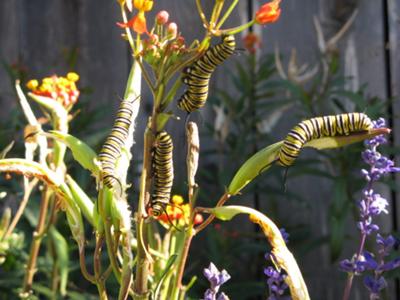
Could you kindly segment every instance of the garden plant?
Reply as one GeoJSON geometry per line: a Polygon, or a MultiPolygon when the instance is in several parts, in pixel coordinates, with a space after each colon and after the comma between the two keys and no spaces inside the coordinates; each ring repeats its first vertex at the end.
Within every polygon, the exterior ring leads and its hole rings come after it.
{"type": "MultiPolygon", "coordinates": [[[[361,242],[353,258],[341,261],[340,268],[349,274],[342,299],[349,299],[354,276],[364,274],[364,281],[371,294],[370,299],[377,299],[386,285],[384,274],[399,266],[400,261],[388,256],[396,244],[396,238],[380,236],[374,217],[387,210],[388,202],[374,191],[373,185],[385,174],[399,171],[392,161],[379,153],[377,147],[385,142],[390,130],[383,119],[372,120],[365,112],[342,112],[320,117],[317,102],[329,92],[329,80],[314,85],[324,87],[321,93],[314,93],[317,100],[304,97],[302,102],[309,110],[305,120],[293,127],[284,140],[269,145],[258,138],[253,154],[240,159],[245,162],[230,174],[223,193],[215,199],[208,199],[209,207],[198,207],[201,186],[196,181],[201,143],[197,124],[191,120],[193,114],[208,104],[209,82],[217,67],[237,52],[235,36],[251,27],[269,25],[277,21],[281,13],[280,0],[273,0],[262,5],[250,22],[229,29],[223,26],[237,7],[239,0],[216,0],[209,16],[203,9],[201,0],[193,1],[193,11],[197,12],[204,35],[200,41],[186,41],[179,31],[179,26],[170,20],[168,12],[164,10],[156,13],[154,23],[147,16],[153,8],[152,0],[119,0],[114,4],[120,6],[122,21],[117,23],[131,51],[133,61],[123,97],[113,125],[100,151],[96,153],[85,141],[69,134],[70,124],[74,122],[74,106],[79,98],[79,74],[70,71],[65,77],[55,75],[38,80],[32,79],[22,85],[17,79],[15,88],[26,122],[24,133],[25,158],[8,158],[12,143],[1,152],[0,171],[8,175],[23,175],[23,196],[17,211],[12,215],[10,209],[5,209],[0,224],[0,264],[10,265],[11,250],[20,247],[22,237],[18,234],[17,225],[34,193],[40,193],[40,207],[28,254],[24,268],[24,278],[18,293],[20,298],[33,299],[40,294],[49,298],[67,297],[81,299],[87,297],[75,292],[68,282],[70,267],[67,238],[70,233],[75,241],[80,272],[86,281],[96,287],[99,299],[189,299],[192,286],[196,284],[197,277],[184,278],[191,244],[215,218],[227,222],[238,215],[246,215],[248,221],[258,226],[265,237],[266,257],[272,264],[264,270],[268,287],[267,299],[309,299],[309,292],[295,258],[287,246],[288,235],[268,217],[268,213],[243,205],[229,205],[229,199],[246,193],[245,187],[275,166],[285,172],[296,160],[303,148],[310,147],[323,151],[365,141],[366,148],[361,157],[371,168],[361,172],[367,183],[359,202],[361,242]],[[178,123],[185,133],[185,157],[174,157],[174,142],[167,128],[171,120],[176,120],[175,106],[185,113],[178,123]],[[136,120],[142,102],[142,78],[152,94],[152,109],[143,133],[136,130],[136,120]],[[66,152],[71,152],[75,162],[92,175],[92,187],[88,192],[73,178],[66,160],[66,152]],[[47,244],[51,273],[49,286],[34,284],[44,240],[47,244]],[[171,195],[176,166],[186,164],[185,196],[171,195]],[[139,134],[143,136],[143,160],[139,162],[131,148],[139,134]],[[132,164],[141,168],[139,184],[134,186],[127,171],[132,164]],[[378,247],[377,255],[365,250],[366,239],[375,234],[378,247]],[[57,226],[64,217],[70,231],[66,233],[57,226]],[[39,106],[43,115],[37,118],[31,107],[32,103],[39,106]],[[95,200],[89,195],[96,190],[95,200]],[[88,251],[90,242],[95,246],[88,251]]],[[[203,299],[230,299],[219,288],[234,275],[211,263],[202,272],[211,285],[202,295],[203,299]]],[[[271,60],[262,63],[257,71],[254,52],[249,54],[249,70],[241,69],[239,73],[248,81],[263,81],[271,75],[271,60]]],[[[303,87],[288,80],[281,86],[288,94],[311,95],[298,91],[303,87]]],[[[240,135],[250,134],[262,114],[249,111],[255,119],[241,128],[240,135]]],[[[240,101],[256,101],[258,93],[255,89],[240,101]]],[[[261,93],[268,95],[268,88],[261,93]]]]}

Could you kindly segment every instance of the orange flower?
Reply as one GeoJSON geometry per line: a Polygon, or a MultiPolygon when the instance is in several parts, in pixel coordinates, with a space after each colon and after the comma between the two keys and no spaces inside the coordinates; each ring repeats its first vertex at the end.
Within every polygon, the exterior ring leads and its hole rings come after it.
{"type": "Polygon", "coordinates": [[[140,12],[126,23],[121,23],[117,22],[117,25],[121,27],[121,28],[125,28],[129,27],[133,28],[134,31],[139,34],[148,33],[147,29],[146,20],[144,13],[145,12],[140,11],[140,12]]]}
{"type": "Polygon", "coordinates": [[[261,44],[260,38],[255,34],[253,32],[249,32],[243,39],[244,45],[247,50],[251,53],[255,53],[257,48],[260,48],[261,44]]]}
{"type": "Polygon", "coordinates": [[[279,16],[280,16],[281,10],[279,7],[281,0],[274,0],[270,2],[265,4],[256,12],[255,19],[256,23],[264,25],[270,23],[272,23],[278,20],[279,16]]]}
{"type": "MultiPolygon", "coordinates": [[[[163,225],[168,228],[170,227],[170,221],[175,226],[179,227],[183,227],[188,225],[190,220],[191,210],[189,203],[184,203],[183,197],[175,194],[172,198],[171,205],[166,207],[166,211],[157,218],[161,223],[163,225]]],[[[195,214],[194,223],[196,226],[204,221],[203,216],[199,214],[195,214]]]]}

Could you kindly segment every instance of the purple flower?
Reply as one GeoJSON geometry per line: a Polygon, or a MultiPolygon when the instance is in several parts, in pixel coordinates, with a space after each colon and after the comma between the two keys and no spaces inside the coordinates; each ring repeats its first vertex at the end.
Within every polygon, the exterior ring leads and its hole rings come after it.
{"type": "Polygon", "coordinates": [[[225,294],[221,293],[217,298],[217,294],[221,285],[228,281],[231,277],[226,270],[219,271],[213,263],[210,263],[209,267],[204,269],[203,273],[210,283],[210,289],[207,289],[204,295],[204,300],[213,300],[217,299],[217,300],[229,299],[225,294]]]}
{"type": "MultiPolygon", "coordinates": [[[[362,168],[361,173],[367,183],[365,189],[363,190],[362,197],[358,204],[360,215],[360,220],[357,225],[361,233],[361,242],[358,253],[354,255],[351,260],[347,259],[340,262],[340,269],[350,274],[352,279],[352,274],[360,274],[369,271],[375,275],[373,276],[368,275],[364,277],[364,283],[370,292],[370,299],[378,299],[380,291],[385,288],[387,284],[383,276],[384,272],[400,267],[400,258],[387,262],[384,261],[385,258],[398,242],[391,236],[384,238],[378,233],[376,239],[378,247],[378,254],[376,257],[371,253],[364,250],[366,238],[374,232],[379,230],[378,225],[374,224],[374,217],[384,213],[388,214],[388,208],[389,204],[387,200],[373,190],[373,184],[383,176],[389,173],[399,172],[400,168],[394,167],[394,162],[377,151],[378,146],[387,142],[385,135],[380,135],[364,142],[367,149],[362,153],[362,158],[369,166],[369,170],[362,168]]],[[[373,122],[374,128],[381,128],[386,127],[385,119],[381,118],[373,122]]],[[[351,280],[348,280],[346,290],[348,292],[351,286],[351,280]]]]}
{"type": "Polygon", "coordinates": [[[394,247],[398,244],[398,240],[394,237],[391,235],[390,235],[386,238],[382,237],[378,232],[376,239],[377,244],[379,253],[384,256],[387,256],[394,247]]]}
{"type": "Polygon", "coordinates": [[[282,237],[286,244],[287,243],[289,242],[289,235],[290,237],[289,233],[286,232],[285,228],[280,228],[280,230],[282,237]]]}
{"type": "Polygon", "coordinates": [[[279,271],[274,268],[274,267],[269,266],[269,267],[264,268],[264,273],[267,277],[267,282],[269,290],[269,296],[266,300],[281,300],[286,299],[288,298],[282,296],[287,288],[288,288],[288,285],[284,281],[287,275],[283,274],[279,271]]]}
{"type": "MultiPolygon", "coordinates": [[[[367,287],[370,292],[372,297],[371,298],[374,296],[378,296],[380,291],[385,288],[387,287],[387,283],[384,277],[380,276],[376,278],[375,278],[371,276],[365,276],[364,281],[364,285],[367,287]]],[[[376,298],[375,299],[380,299],[378,298],[380,297],[376,298]]]]}

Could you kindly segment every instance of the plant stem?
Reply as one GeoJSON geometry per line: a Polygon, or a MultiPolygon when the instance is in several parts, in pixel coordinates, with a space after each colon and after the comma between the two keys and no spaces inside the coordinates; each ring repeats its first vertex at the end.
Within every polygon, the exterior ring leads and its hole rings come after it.
{"type": "Polygon", "coordinates": [[[153,136],[150,128],[147,126],[144,136],[144,148],[143,167],[141,177],[140,191],[137,218],[137,240],[138,244],[137,251],[136,278],[134,284],[134,292],[138,295],[139,299],[145,297],[148,292],[147,282],[149,274],[149,267],[150,263],[147,251],[147,241],[146,237],[143,233],[147,232],[147,226],[144,221],[144,216],[146,216],[146,204],[150,199],[151,175],[151,152],[153,141],[153,136]]]}
{"type": "Polygon", "coordinates": [[[212,14],[210,19],[209,30],[213,30],[216,28],[216,24],[217,22],[223,7],[225,0],[216,0],[215,4],[213,8],[212,14]]]}
{"type": "Polygon", "coordinates": [[[95,280],[96,284],[99,294],[101,300],[107,300],[108,298],[106,291],[105,283],[105,279],[103,275],[102,273],[101,275],[101,256],[102,246],[104,239],[104,235],[102,234],[98,234],[97,232],[96,237],[96,245],[94,255],[94,266],[95,280]]]}
{"type": "MultiPolygon", "coordinates": [[[[212,222],[215,217],[213,214],[210,214],[210,215],[202,224],[195,228],[195,235],[197,234],[212,222]]],[[[226,192],[226,193],[223,194],[217,203],[215,207],[218,207],[223,205],[231,196],[231,195],[226,192]]]]}
{"type": "Polygon", "coordinates": [[[204,11],[201,4],[201,0],[196,0],[196,5],[198,12],[203,24],[208,28],[209,26],[208,22],[205,16],[204,11]]]}
{"type": "Polygon", "coordinates": [[[37,258],[39,251],[42,239],[44,233],[46,216],[50,198],[51,192],[46,185],[43,192],[42,191],[42,196],[39,215],[37,227],[33,233],[33,238],[31,246],[29,260],[27,264],[26,272],[23,284],[23,290],[22,295],[29,295],[31,292],[34,274],[36,273],[36,266],[37,258]]]}
{"type": "MultiPolygon", "coordinates": [[[[24,211],[27,204],[32,191],[38,182],[38,178],[34,178],[32,181],[31,180],[27,186],[24,181],[25,188],[24,195],[19,207],[10,225],[7,229],[7,230],[2,239],[5,239],[11,235],[15,228],[24,211]]],[[[27,180],[25,177],[23,181],[27,180]]]]}
{"type": "Polygon", "coordinates": [[[234,0],[221,19],[216,26],[217,31],[223,24],[230,15],[231,14],[233,10],[236,6],[238,4],[239,0],[234,0]]]}

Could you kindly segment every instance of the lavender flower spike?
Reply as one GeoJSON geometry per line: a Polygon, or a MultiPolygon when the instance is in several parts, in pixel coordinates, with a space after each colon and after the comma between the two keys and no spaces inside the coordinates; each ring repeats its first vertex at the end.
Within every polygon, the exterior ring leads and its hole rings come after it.
{"type": "MultiPolygon", "coordinates": [[[[358,203],[360,215],[360,219],[357,224],[361,234],[360,245],[357,252],[351,260],[347,259],[343,260],[340,264],[341,270],[348,273],[348,277],[344,293],[343,300],[349,299],[353,278],[355,274],[364,274],[364,284],[369,291],[371,300],[378,299],[381,291],[387,287],[387,283],[383,276],[385,272],[400,267],[400,257],[388,262],[385,259],[393,248],[397,242],[394,237],[390,236],[386,238],[377,233],[376,241],[378,245],[378,256],[364,250],[366,239],[373,233],[379,231],[379,226],[374,223],[374,218],[382,213],[388,214],[388,201],[379,194],[374,191],[373,184],[379,180],[384,175],[390,173],[399,172],[400,168],[394,167],[394,162],[377,151],[378,146],[387,142],[385,135],[380,135],[364,142],[366,149],[362,154],[363,161],[369,165],[369,170],[364,169],[360,171],[366,182],[366,186],[363,191],[361,200],[358,203]],[[367,276],[366,272],[374,274],[367,276]]],[[[386,127],[385,119],[381,118],[373,122],[374,128],[382,128],[386,127]]]]}
{"type": "Polygon", "coordinates": [[[207,289],[204,295],[204,300],[229,300],[228,296],[227,296],[223,293],[221,293],[217,298],[217,294],[221,285],[228,281],[231,277],[226,270],[219,271],[213,263],[210,263],[209,267],[204,269],[203,273],[210,283],[210,289],[207,289]]]}

